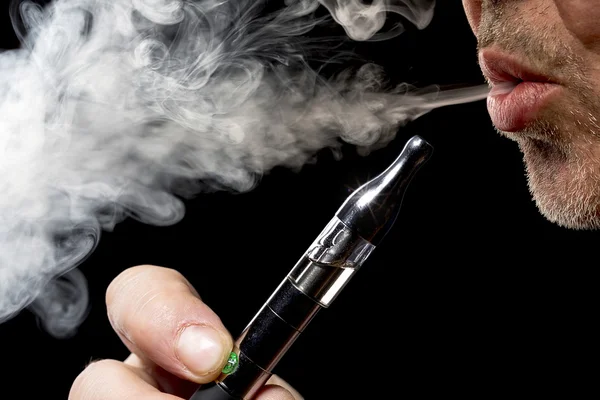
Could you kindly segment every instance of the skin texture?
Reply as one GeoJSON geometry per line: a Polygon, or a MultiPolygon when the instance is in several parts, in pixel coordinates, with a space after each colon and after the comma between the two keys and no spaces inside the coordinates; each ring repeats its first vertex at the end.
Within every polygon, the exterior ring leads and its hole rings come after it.
{"type": "Polygon", "coordinates": [[[477,37],[479,53],[484,49],[493,49],[515,56],[560,85],[560,95],[549,102],[536,120],[517,132],[498,132],[517,143],[523,155],[529,189],[541,213],[549,220],[561,226],[574,229],[600,229],[600,22],[600,2],[593,0],[462,0],[471,28],[477,37]]]}
{"type": "MultiPolygon", "coordinates": [[[[206,305],[188,281],[175,270],[146,265],[130,268],[115,278],[107,290],[106,299],[109,320],[119,337],[131,351],[131,355],[123,362],[112,360],[101,360],[93,362],[74,380],[68,400],[119,400],[124,399],[173,400],[188,399],[199,385],[216,379],[226,362],[234,341],[217,315],[206,305]],[[212,327],[223,344],[221,359],[215,367],[207,370],[194,372],[182,362],[176,343],[184,328],[191,326],[212,327]]],[[[279,377],[274,375],[258,396],[256,400],[302,400],[300,394],[279,377]]]]}

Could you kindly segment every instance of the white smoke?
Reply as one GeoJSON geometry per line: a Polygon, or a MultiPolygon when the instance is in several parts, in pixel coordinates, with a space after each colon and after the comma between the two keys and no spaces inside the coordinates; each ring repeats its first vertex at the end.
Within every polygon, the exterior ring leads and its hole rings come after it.
{"type": "Polygon", "coordinates": [[[388,20],[388,13],[397,14],[420,29],[427,27],[433,18],[436,0],[373,0],[369,1],[359,0],[319,0],[329,11],[337,23],[343,27],[349,37],[357,41],[372,40],[384,40],[403,33],[405,28],[402,22],[397,22],[391,30],[380,32],[388,20]]]}
{"type": "MultiPolygon", "coordinates": [[[[321,4],[315,0],[290,1],[269,12],[256,0],[57,0],[44,8],[27,1],[16,8],[25,29],[17,31],[23,44],[19,50],[0,52],[0,268],[0,323],[27,307],[36,314],[47,331],[59,337],[66,337],[86,318],[88,297],[85,278],[75,269],[94,249],[102,230],[110,230],[127,216],[148,224],[170,225],[184,217],[183,200],[203,191],[224,190],[247,191],[252,189],[261,175],[278,165],[299,169],[320,149],[339,146],[340,140],[357,145],[366,152],[392,141],[398,127],[436,107],[486,98],[487,86],[441,93],[433,87],[417,91],[407,85],[383,92],[383,72],[372,64],[327,81],[308,66],[305,56],[320,43],[307,39],[307,32],[325,20],[316,13],[321,4]]],[[[375,36],[381,25],[382,11],[401,12],[423,29],[431,18],[432,2],[402,1],[394,6],[382,0],[371,3],[372,11],[360,2],[322,2],[353,37],[362,40],[375,36]],[[373,23],[368,24],[347,14],[358,7],[373,23]]]]}

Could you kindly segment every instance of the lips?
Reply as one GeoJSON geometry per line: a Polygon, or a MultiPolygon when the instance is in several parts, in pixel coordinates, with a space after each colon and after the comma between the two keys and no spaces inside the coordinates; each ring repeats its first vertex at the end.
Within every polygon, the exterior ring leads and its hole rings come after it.
{"type": "Polygon", "coordinates": [[[480,52],[480,65],[483,73],[487,78],[492,86],[487,102],[488,110],[495,126],[499,129],[506,132],[518,132],[540,118],[541,113],[558,94],[562,88],[558,83],[547,76],[529,67],[516,57],[496,50],[485,49],[480,52]]]}

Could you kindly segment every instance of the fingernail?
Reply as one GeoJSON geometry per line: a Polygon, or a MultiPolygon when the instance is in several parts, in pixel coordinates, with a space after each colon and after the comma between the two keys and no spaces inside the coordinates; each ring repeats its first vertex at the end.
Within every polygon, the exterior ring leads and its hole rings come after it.
{"type": "Polygon", "coordinates": [[[215,330],[209,327],[196,325],[188,326],[181,334],[178,343],[178,356],[181,362],[192,372],[197,375],[205,375],[211,373],[220,368],[226,359],[225,352],[226,351],[222,336],[215,330]]]}

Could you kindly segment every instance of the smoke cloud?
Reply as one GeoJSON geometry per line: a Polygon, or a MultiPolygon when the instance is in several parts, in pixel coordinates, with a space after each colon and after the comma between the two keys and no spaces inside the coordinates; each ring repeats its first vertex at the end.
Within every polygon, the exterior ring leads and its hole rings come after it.
{"type": "Polygon", "coordinates": [[[405,28],[402,22],[396,23],[393,28],[385,32],[380,32],[386,23],[389,13],[397,14],[421,30],[430,24],[434,14],[435,0],[374,0],[367,2],[360,0],[319,0],[321,4],[327,8],[336,22],[344,28],[348,36],[356,41],[388,39],[404,32],[405,28]]]}
{"type": "MultiPolygon", "coordinates": [[[[307,55],[328,43],[306,37],[314,27],[332,18],[319,16],[318,9],[324,5],[352,39],[359,40],[375,39],[383,24],[385,12],[399,13],[422,29],[431,21],[432,1],[373,1],[370,6],[358,1],[292,0],[276,8],[256,0],[57,0],[44,7],[28,2],[14,3],[13,17],[22,48],[0,53],[0,193],[0,323],[27,308],[40,318],[41,325],[56,337],[68,337],[87,315],[88,299],[86,280],[77,268],[94,249],[103,230],[110,230],[126,217],[148,224],[168,226],[184,217],[183,200],[201,192],[228,190],[240,192],[252,190],[261,176],[277,165],[299,170],[320,149],[337,147],[343,142],[354,144],[365,153],[391,142],[400,126],[437,107],[486,98],[487,86],[441,92],[436,87],[416,89],[404,84],[392,90],[384,90],[384,71],[370,64],[326,79],[308,66],[307,55]]],[[[401,29],[397,26],[386,34],[397,34],[401,29]]]]}

